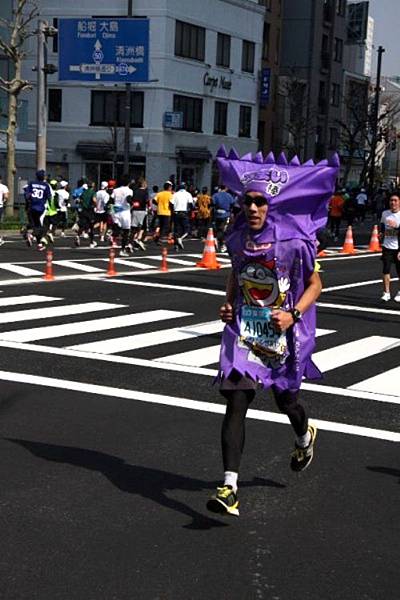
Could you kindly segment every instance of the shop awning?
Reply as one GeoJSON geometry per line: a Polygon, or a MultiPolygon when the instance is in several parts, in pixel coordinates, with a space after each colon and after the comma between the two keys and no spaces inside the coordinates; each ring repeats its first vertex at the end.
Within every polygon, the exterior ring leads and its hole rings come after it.
{"type": "Polygon", "coordinates": [[[212,158],[212,154],[207,147],[196,147],[176,146],[176,153],[179,159],[185,162],[195,161],[196,162],[208,162],[212,158]]]}
{"type": "Polygon", "coordinates": [[[102,158],[106,159],[112,157],[114,150],[112,145],[105,142],[89,141],[82,141],[78,142],[76,148],[76,152],[81,155],[85,158],[102,158]]]}

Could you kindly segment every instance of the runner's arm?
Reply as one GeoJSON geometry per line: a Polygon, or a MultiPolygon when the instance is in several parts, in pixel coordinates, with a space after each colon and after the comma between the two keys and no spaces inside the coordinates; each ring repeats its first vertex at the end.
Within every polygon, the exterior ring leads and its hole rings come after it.
{"type": "Polygon", "coordinates": [[[234,317],[234,313],[233,306],[235,301],[236,293],[236,278],[232,270],[229,274],[226,286],[226,300],[224,304],[220,308],[219,315],[222,321],[226,323],[232,322],[234,317]]]}
{"type": "MultiPolygon", "coordinates": [[[[299,310],[302,314],[307,311],[318,298],[322,290],[322,284],[320,276],[317,272],[313,272],[308,281],[305,289],[299,300],[295,305],[295,309],[299,310]]],[[[291,327],[294,323],[294,319],[291,312],[280,310],[274,310],[272,313],[272,320],[277,331],[284,331],[291,327]]]]}

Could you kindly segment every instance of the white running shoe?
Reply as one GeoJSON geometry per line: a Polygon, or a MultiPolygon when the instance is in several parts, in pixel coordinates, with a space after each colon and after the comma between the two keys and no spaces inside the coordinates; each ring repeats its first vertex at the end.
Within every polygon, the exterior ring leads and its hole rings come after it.
{"type": "Polygon", "coordinates": [[[394,301],[400,303],[400,291],[398,291],[394,299],[394,301]]]}
{"type": "Polygon", "coordinates": [[[144,243],[140,240],[134,240],[134,242],[141,250],[145,251],[146,249],[146,247],[144,243]]]}
{"type": "Polygon", "coordinates": [[[93,241],[90,245],[90,248],[94,248],[97,247],[97,242],[93,241]]]}
{"type": "Polygon", "coordinates": [[[89,234],[87,232],[83,232],[82,235],[83,238],[87,239],[89,238],[89,234]]]}
{"type": "MultiPolygon", "coordinates": [[[[388,292],[384,292],[381,298],[381,300],[386,302],[390,300],[391,298],[390,293],[388,292]]],[[[395,300],[397,301],[400,301],[400,297],[399,295],[399,300],[395,300]]]]}
{"type": "Polygon", "coordinates": [[[1,239],[0,237],[0,246],[2,246],[5,242],[2,237],[1,239]]]}
{"type": "Polygon", "coordinates": [[[130,255],[130,253],[129,252],[125,250],[121,250],[119,255],[123,257],[129,257],[130,255]]]}
{"type": "Polygon", "coordinates": [[[65,237],[65,233],[63,230],[60,235],[61,237],[65,237]]]}
{"type": "Polygon", "coordinates": [[[176,242],[176,246],[177,245],[179,249],[184,250],[184,245],[182,239],[183,238],[177,238],[176,242]]]}

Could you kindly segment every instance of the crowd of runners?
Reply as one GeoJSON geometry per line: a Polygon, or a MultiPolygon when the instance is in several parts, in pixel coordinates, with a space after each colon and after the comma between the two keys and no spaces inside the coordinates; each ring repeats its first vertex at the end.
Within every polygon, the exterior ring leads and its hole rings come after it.
{"type": "Polygon", "coordinates": [[[199,190],[181,183],[175,187],[171,181],[166,181],[160,188],[154,185],[150,191],[144,178],[133,180],[126,174],[119,180],[102,181],[97,190],[95,184],[83,179],[78,181],[76,187],[71,187],[67,181],[53,179],[47,176],[44,171],[38,171],[35,179],[24,188],[26,221],[21,231],[29,247],[35,245],[40,252],[53,244],[57,234],[64,238],[67,228],[72,229],[74,246],[80,246],[83,239],[87,238],[89,247],[94,248],[103,241],[121,247],[120,256],[128,256],[135,251],[146,249],[146,242],[153,241],[158,244],[168,241],[174,244],[176,250],[184,248],[184,239],[190,235],[202,239],[206,238],[208,228],[213,226],[220,251],[225,252],[224,235],[237,200],[225,187],[215,188],[211,194],[206,186],[199,190]]]}

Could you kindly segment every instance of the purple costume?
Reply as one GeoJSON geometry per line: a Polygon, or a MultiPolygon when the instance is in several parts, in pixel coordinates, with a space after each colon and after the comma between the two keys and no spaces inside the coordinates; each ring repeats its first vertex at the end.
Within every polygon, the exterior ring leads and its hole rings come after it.
{"type": "Polygon", "coordinates": [[[330,161],[322,161],[316,165],[311,161],[301,165],[296,156],[289,165],[283,153],[276,162],[272,153],[264,159],[261,153],[246,155],[240,159],[233,149],[228,156],[224,147],[217,153],[217,161],[223,183],[239,196],[249,191],[262,193],[268,200],[268,212],[266,221],[261,231],[251,231],[241,212],[225,237],[237,286],[235,297],[235,320],[224,328],[221,347],[219,377],[221,381],[235,374],[260,383],[266,388],[274,385],[280,390],[298,391],[304,376],[311,379],[319,378],[321,374],[311,359],[315,344],[316,311],[314,305],[305,312],[302,319],[283,334],[276,334],[270,320],[271,309],[291,310],[302,296],[315,267],[316,232],[326,224],[329,200],[332,195],[339,166],[336,154],[330,161]]]}

